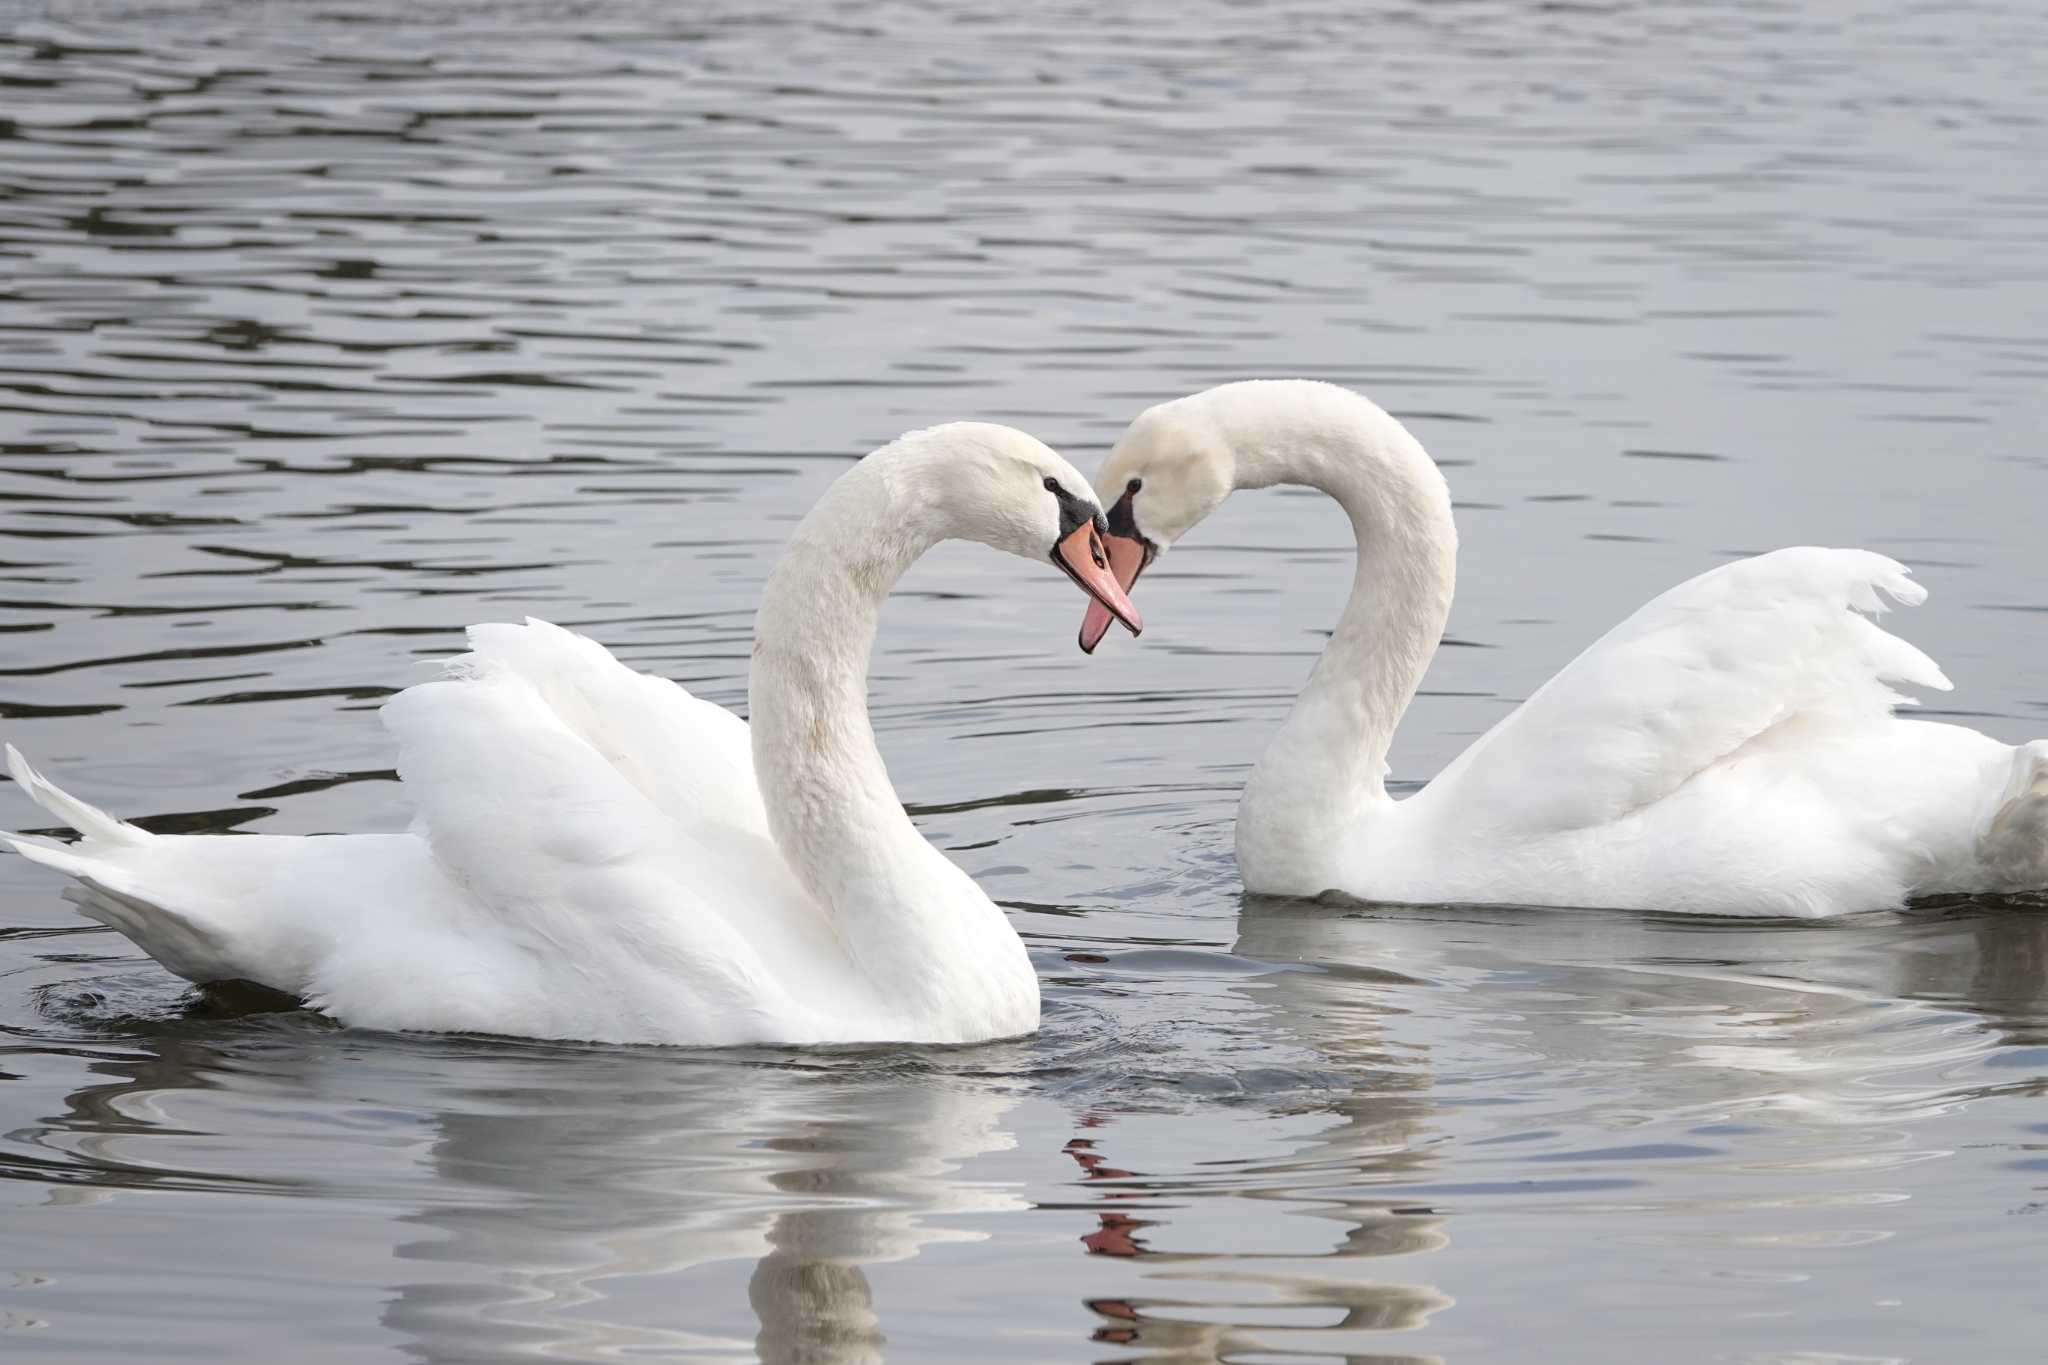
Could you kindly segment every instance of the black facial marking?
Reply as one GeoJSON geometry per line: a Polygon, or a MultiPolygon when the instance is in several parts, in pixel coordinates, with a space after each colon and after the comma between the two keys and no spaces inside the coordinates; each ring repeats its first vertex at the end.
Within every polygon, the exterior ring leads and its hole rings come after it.
{"type": "Polygon", "coordinates": [[[1054,478],[1047,476],[1044,486],[1055,495],[1060,511],[1059,539],[1063,540],[1079,527],[1092,521],[1098,523],[1098,532],[1101,528],[1102,515],[1092,504],[1069,493],[1054,478]]]}
{"type": "Polygon", "coordinates": [[[1159,547],[1138,529],[1133,510],[1134,499],[1142,486],[1142,480],[1134,478],[1128,483],[1125,491],[1108,512],[1106,534],[1112,534],[1138,542],[1142,550],[1142,558],[1137,572],[1141,574],[1157,556],[1159,547]]]}
{"type": "Polygon", "coordinates": [[[1106,520],[1109,533],[1140,541],[1150,549],[1154,548],[1149,540],[1143,536],[1136,525],[1133,508],[1134,498],[1142,482],[1133,478],[1123,494],[1108,512],[1106,520]]]}

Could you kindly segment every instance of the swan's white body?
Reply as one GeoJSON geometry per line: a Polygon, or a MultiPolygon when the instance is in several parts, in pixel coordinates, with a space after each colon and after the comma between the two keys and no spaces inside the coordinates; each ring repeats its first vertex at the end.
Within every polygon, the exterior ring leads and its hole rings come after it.
{"type": "Polygon", "coordinates": [[[753,726],[671,682],[629,670],[596,643],[542,622],[478,626],[444,678],[407,689],[382,708],[417,817],[407,834],[318,837],[153,836],[54,789],[9,748],[15,781],[86,837],[74,845],[1,835],[24,855],[75,877],[72,900],[190,981],[247,980],[296,995],[352,1026],[690,1045],[973,1041],[1028,1033],[1038,1025],[1038,984],[1023,945],[988,896],[916,832],[891,787],[866,716],[866,666],[881,604],[897,577],[937,540],[965,536],[1041,559],[1062,514],[1039,480],[1056,476],[1093,503],[1085,481],[1047,448],[1007,428],[959,423],[906,437],[854,466],[806,517],[766,586],[758,617],[750,698],[753,726]]]}
{"type": "Polygon", "coordinates": [[[1337,890],[1363,899],[1641,908],[1736,915],[1817,916],[1888,907],[1931,894],[2016,892],[2048,886],[2048,740],[2014,748],[1964,727],[1899,718],[1894,684],[1945,690],[1951,685],[1928,657],[1872,622],[1888,599],[1915,605],[1926,596],[1901,565],[1868,551],[1796,548],[1723,565],[1660,595],[1592,646],[1410,798],[1394,801],[1383,788],[1389,740],[1439,642],[1453,596],[1456,542],[1448,491],[1437,468],[1401,424],[1360,396],[1332,385],[1284,380],[1227,385],[1147,411],[1125,434],[1099,476],[1106,490],[1139,485],[1122,511],[1155,546],[1170,543],[1237,489],[1295,482],[1327,492],[1351,515],[1359,547],[1354,588],[1325,653],[1243,792],[1237,822],[1237,858],[1248,890],[1300,896],[1337,890]]]}

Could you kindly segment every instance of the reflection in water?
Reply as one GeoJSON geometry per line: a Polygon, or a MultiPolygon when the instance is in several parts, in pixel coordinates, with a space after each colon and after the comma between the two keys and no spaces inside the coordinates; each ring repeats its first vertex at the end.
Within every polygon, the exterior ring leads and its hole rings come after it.
{"type": "MultiPolygon", "coordinates": [[[[1569,1076],[1576,1101],[1604,1090],[1669,1121],[1692,1113],[1790,1109],[1809,1122],[1894,1122],[1965,1100],[1979,1091],[1957,1088],[1949,1067],[2009,1046],[2036,1046],[2048,1014],[2048,914],[1969,905],[1831,922],[1726,922],[1628,915],[1469,908],[1327,906],[1252,898],[1245,905],[1237,951],[1266,961],[1311,965],[1317,993],[1381,996],[1393,1036],[1435,1014],[1474,1012],[1491,1026],[1461,1030],[1456,1045],[1461,1070],[1528,1063],[1554,1086],[1569,1076]]],[[[1430,1048],[1438,1067],[1446,1061],[1445,1043],[1430,1048]]]]}
{"type": "Polygon", "coordinates": [[[398,1255],[428,1272],[399,1285],[385,1317],[423,1361],[532,1352],[575,1359],[732,1346],[710,1327],[730,1315],[702,1312],[703,1291],[684,1288],[687,1273],[721,1261],[755,1262],[744,1295],[759,1323],[755,1341],[761,1360],[847,1365],[881,1359],[887,1329],[863,1267],[915,1257],[929,1243],[985,1235],[931,1222],[935,1216],[1017,1209],[1013,1194],[960,1177],[965,1162],[1014,1145],[1000,1121],[1015,1100],[1001,1089],[934,1074],[812,1074],[695,1066],[652,1052],[494,1068],[488,1107],[441,1114],[429,1158],[437,1184],[454,1196],[407,1216],[407,1225],[434,1234],[399,1247],[398,1255]]]}
{"type": "MultiPolygon", "coordinates": [[[[1999,1108],[2048,1094],[2037,1072],[2006,1063],[2048,1034],[2048,916],[1972,906],[1820,925],[1246,901],[1231,954],[1142,949],[1106,954],[1056,985],[1045,1038],[1004,1048],[841,1057],[562,1047],[345,1033],[302,1014],[179,1013],[151,979],[47,961],[41,1022],[8,1026],[44,1056],[74,1055],[80,1080],[0,1140],[1,1193],[46,1192],[9,1218],[25,1280],[15,1310],[86,1346],[130,1323],[64,1297],[75,1276],[145,1313],[159,1257],[135,1273],[92,1272],[91,1215],[132,1220],[150,1198],[225,1220],[194,1293],[201,1322],[258,1276],[298,1320],[378,1323],[404,1357],[430,1362],[659,1356],[836,1362],[949,1357],[949,1296],[973,1285],[976,1332],[1000,1359],[1071,1358],[1078,1342],[1131,1359],[1339,1358],[1413,1362],[1504,1350],[1521,1316],[1561,1300],[1600,1305],[1602,1340],[1636,1351],[1741,1302],[1715,1332],[1767,1356],[1787,1311],[1823,1342],[1851,1341],[1874,1298],[1952,1306],[1970,1341],[2001,1341],[2003,1238],[1958,1250],[1978,1200],[2025,1220],[2039,1207],[2039,1111],[1999,1108]],[[1177,1051],[1145,1048],[1145,1012],[1210,1020],[1177,1051]],[[1046,1253],[1012,1282],[1002,1243],[1036,1236],[1046,1253]],[[1214,1094],[1218,1057],[1248,1051],[1234,1095],[1214,1094]],[[939,1243],[994,1249],[994,1260],[946,1266],[939,1243]],[[880,1289],[876,1268],[902,1261],[918,1269],[880,1289]],[[1049,1085],[1070,1109],[1017,1105],[1049,1085]],[[1126,1027],[1094,1017],[1088,1002],[1127,1011],[1126,1027]],[[1951,1251],[1931,1261],[1918,1248],[1929,1234],[1951,1251]]],[[[1908,1342],[1925,1319],[1897,1314],[1908,1342]]]]}
{"type": "MultiPolygon", "coordinates": [[[[1114,1160],[1115,1123],[1097,1117],[1067,1144],[1099,1223],[1082,1241],[1090,1254],[1131,1262],[1142,1288],[1087,1301],[1102,1322],[1092,1339],[1171,1359],[1229,1360],[1334,1347],[1352,1355],[1368,1340],[1373,1360],[1421,1362],[1436,1356],[1395,1354],[1374,1336],[1418,1328],[1453,1301],[1428,1283],[1388,1282],[1392,1268],[1427,1276],[1428,1263],[1406,1260],[1441,1250],[1448,1242],[1444,1221],[1426,1201],[1378,1196],[1376,1187],[1424,1180],[1433,1161],[1426,1139],[1432,1110],[1427,1049],[1393,1042],[1401,1007],[1375,989],[1405,978],[1367,971],[1280,971],[1262,975],[1246,991],[1258,1006],[1251,1028],[1270,1048],[1302,1049],[1315,1057],[1325,1084],[1309,1110],[1313,1127],[1279,1151],[1264,1143],[1254,1156],[1208,1160],[1169,1172],[1125,1169],[1114,1160]],[[1259,1228],[1249,1229],[1241,1219],[1202,1220],[1199,1232],[1181,1236],[1173,1209],[1225,1195],[1254,1202],[1259,1228]],[[1258,1249],[1273,1217],[1308,1220],[1310,1249],[1258,1249]]],[[[1239,957],[1267,963],[1314,962],[1321,927],[1313,916],[1258,917],[1246,911],[1235,951],[1239,957]]],[[[1282,1115],[1299,1103],[1300,1097],[1283,1091],[1266,1099],[1282,1115]]]]}
{"type": "MultiPolygon", "coordinates": [[[[931,1243],[982,1240],[990,1216],[1024,1207],[1012,1190],[962,1173],[971,1161],[1015,1146],[1003,1123],[1016,1098],[1002,1083],[854,1057],[821,1066],[641,1050],[379,1040],[368,1074],[332,1050],[339,1037],[306,1015],[246,1019],[225,1047],[193,1035],[190,1019],[154,1026],[150,1056],[118,1064],[121,1080],[91,1084],[64,1098],[64,1112],[10,1136],[4,1169],[14,1180],[49,1182],[46,1209],[74,1208],[149,1190],[262,1198],[312,1198],[336,1211],[388,1209],[390,1244],[359,1252],[356,1272],[388,1286],[379,1317],[411,1359],[434,1362],[499,1360],[528,1355],[574,1361],[709,1351],[726,1359],[752,1345],[761,1360],[845,1365],[882,1359],[890,1325],[869,1284],[867,1267],[914,1258],[931,1243]],[[220,1140],[191,1123],[194,1113],[245,1119],[273,1093],[297,1094],[291,1150],[240,1172],[208,1167],[220,1140]],[[358,1150],[332,1142],[360,1106],[350,1092],[373,1078],[395,1164],[365,1165],[358,1150]],[[288,1169],[290,1157],[337,1158],[319,1174],[288,1169]]],[[[289,1281],[264,1260],[287,1249],[228,1238],[211,1253],[275,1283],[289,1281]]],[[[915,1317],[914,1298],[893,1310],[915,1317]]]]}
{"type": "MultiPolygon", "coordinates": [[[[1443,1342],[1480,1339],[1503,1318],[1503,1277],[1518,1304],[1570,1297],[1614,1303],[1602,1332],[1650,1346],[1677,1316],[1710,1312],[1724,1283],[1777,1286],[1795,1298],[1813,1273],[1885,1275],[1882,1262],[1915,1255],[1908,1234],[1955,1175],[1939,1169],[1957,1153],[1928,1147],[1917,1130],[1984,1102],[2048,1094],[2038,1075],[2000,1076],[2000,1051],[2037,1045],[2048,1022],[2048,915],[1973,906],[1828,923],[1729,923],[1619,915],[1425,907],[1355,907],[1253,898],[1243,903],[1233,958],[1274,967],[1231,988],[1258,1009],[1233,1027],[1258,1036],[1268,1056],[1306,1048],[1322,1069],[1322,1084],[1256,1097],[1225,1157],[1184,1147],[1186,1130],[1093,1113],[1066,1146],[1091,1224],[1081,1237],[1086,1254],[1130,1268],[1085,1302],[1100,1320],[1094,1339],[1162,1359],[1215,1360],[1325,1352],[1345,1358],[1435,1360],[1443,1342]],[[1337,1222],[1337,1239],[1276,1238],[1274,1214],[1337,1222]],[[1759,1251],[1800,1264],[1786,1279],[1755,1264],[1759,1251]],[[1418,1332],[1415,1346],[1378,1333],[1418,1332]],[[1570,1245],[1570,1258],[1535,1250],[1570,1245]]],[[[2001,1291],[1944,1287],[1950,1303],[2001,1291]]],[[[1159,974],[1150,989],[1186,992],[1190,983],[1159,974]]],[[[1104,965],[1156,960],[1141,950],[1104,965]]],[[[1286,1076],[1313,1074],[1298,1055],[1286,1076]]]]}

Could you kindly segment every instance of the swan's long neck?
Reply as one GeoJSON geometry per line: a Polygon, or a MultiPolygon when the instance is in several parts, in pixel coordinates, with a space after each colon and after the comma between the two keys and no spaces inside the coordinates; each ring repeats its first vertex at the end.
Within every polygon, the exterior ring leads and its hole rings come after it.
{"type": "Polygon", "coordinates": [[[1298,887],[1307,895],[1327,888],[1331,856],[1356,838],[1358,822],[1389,801],[1383,784],[1392,737],[1441,639],[1455,587],[1456,536],[1447,485],[1421,445],[1393,418],[1357,394],[1315,385],[1299,402],[1260,404],[1233,433],[1227,410],[1221,426],[1236,455],[1235,486],[1253,488],[1283,483],[1313,486],[1335,499],[1349,515],[1358,546],[1354,583],[1333,635],[1278,735],[1254,768],[1241,801],[1238,823],[1239,858],[1248,882],[1264,888],[1298,887]]]}
{"type": "Polygon", "coordinates": [[[774,840],[806,889],[831,912],[836,929],[857,965],[897,1005],[943,1007],[958,983],[960,965],[992,937],[1016,943],[1000,913],[916,830],[901,805],[876,746],[867,710],[867,667],[883,602],[900,574],[946,534],[920,491],[919,451],[890,448],[871,456],[837,481],[800,525],[765,587],[757,617],[750,689],[750,730],[756,775],[774,840]]]}

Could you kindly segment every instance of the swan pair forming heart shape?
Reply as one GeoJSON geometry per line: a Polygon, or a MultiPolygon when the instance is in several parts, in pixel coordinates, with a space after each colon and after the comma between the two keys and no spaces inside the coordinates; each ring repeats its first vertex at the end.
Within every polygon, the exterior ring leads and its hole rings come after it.
{"type": "Polygon", "coordinates": [[[1796,548],[1722,565],[1659,596],[1580,655],[1415,795],[1396,802],[1383,787],[1389,742],[1442,636],[1454,590],[1456,537],[1443,476],[1403,426],[1355,392],[1310,381],[1245,381],[1148,409],[1119,440],[1100,476],[1117,500],[1104,512],[1083,476],[1037,440],[1005,427],[963,422],[905,435],[842,475],[802,522],[765,586],[757,619],[748,723],[670,682],[630,670],[594,642],[540,621],[472,627],[469,652],[383,706],[416,819],[403,835],[155,836],[60,791],[8,748],[15,782],[84,837],[75,843],[1,834],[18,851],[75,879],[66,896],[187,980],[253,980],[363,1027],[668,1044],[971,1042],[1027,1034],[1039,1023],[1038,983],[1020,939],[976,883],[917,834],[889,781],[866,715],[866,668],[883,599],[914,559],[942,540],[967,538],[1059,567],[1090,595],[1080,643],[1092,652],[1115,620],[1140,629],[1127,594],[1145,568],[1238,489],[1307,484],[1344,506],[1360,546],[1354,587],[1325,653],[1245,788],[1237,820],[1237,858],[1249,891],[1380,900],[1594,906],[1735,915],[1820,916],[1896,906],[1916,897],[2048,888],[2048,740],[2012,747],[1960,726],[1900,719],[1897,684],[1947,690],[1938,666],[1872,621],[1886,603],[1925,599],[1902,566],[1869,551],[1796,548]]]}

